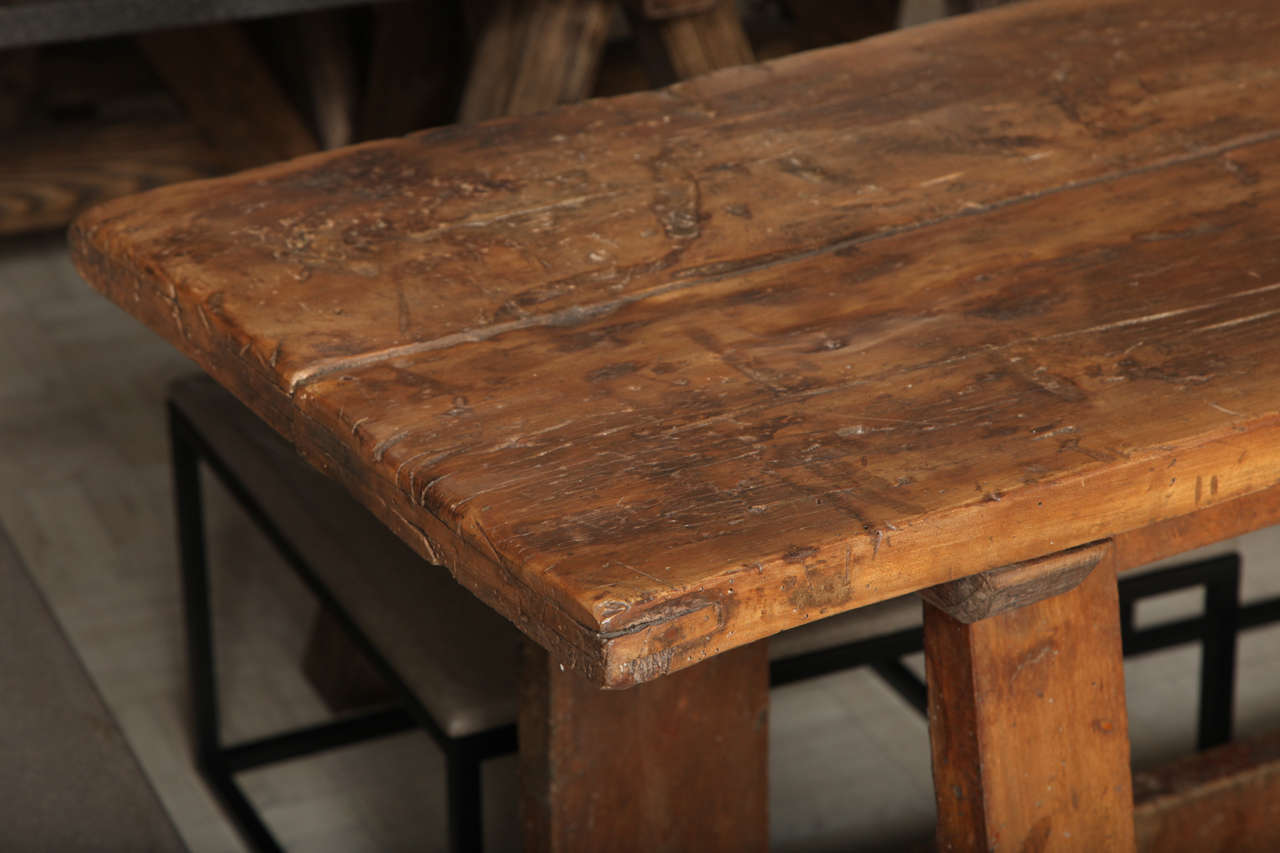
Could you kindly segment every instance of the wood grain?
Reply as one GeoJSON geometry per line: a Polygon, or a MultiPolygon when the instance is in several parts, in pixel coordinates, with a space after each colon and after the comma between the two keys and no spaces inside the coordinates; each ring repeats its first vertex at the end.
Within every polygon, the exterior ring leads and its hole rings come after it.
{"type": "Polygon", "coordinates": [[[0,234],[11,234],[63,227],[87,207],[107,199],[134,193],[164,184],[210,176],[220,171],[218,158],[193,126],[184,122],[157,122],[128,125],[93,125],[64,130],[51,130],[10,135],[0,140],[0,234]]]}
{"type": "Polygon", "coordinates": [[[768,845],[767,748],[768,688],[767,650],[763,643],[742,648],[675,675],[622,693],[603,691],[550,658],[541,648],[527,644],[519,729],[525,850],[532,851],[674,851],[697,850],[765,851],[768,845]]]}
{"type": "Polygon", "coordinates": [[[1137,848],[1144,853],[1263,853],[1280,847],[1280,734],[1245,739],[1185,758],[1154,771],[1134,774],[1135,812],[1137,848]]]}
{"type": "Polygon", "coordinates": [[[582,100],[590,95],[607,34],[610,6],[605,0],[497,0],[481,31],[460,108],[460,121],[468,123],[501,116],[518,116],[545,110],[557,105],[582,100]]]}
{"type": "Polygon", "coordinates": [[[659,82],[664,83],[687,79],[719,70],[752,63],[755,57],[744,29],[738,3],[734,0],[718,0],[705,11],[648,19],[641,17],[633,18],[633,25],[642,41],[654,43],[646,49],[660,51],[667,67],[659,82]]]}
{"type": "Polygon", "coordinates": [[[1280,98],[1273,48],[1280,26],[1265,0],[1163,0],[1159,17],[1128,1],[1045,0],[702,78],[667,90],[583,104],[548,114],[370,144],[99,208],[72,231],[77,264],[92,283],[194,357],[363,499],[390,526],[567,663],[612,687],[642,681],[821,616],[1198,512],[1273,487],[1280,475],[1277,326],[1280,98]]]}
{"type": "Polygon", "coordinates": [[[960,623],[931,605],[925,605],[925,645],[931,741],[938,812],[938,850],[1133,851],[1134,823],[1115,568],[1108,558],[1072,591],[971,624],[960,623]]]}

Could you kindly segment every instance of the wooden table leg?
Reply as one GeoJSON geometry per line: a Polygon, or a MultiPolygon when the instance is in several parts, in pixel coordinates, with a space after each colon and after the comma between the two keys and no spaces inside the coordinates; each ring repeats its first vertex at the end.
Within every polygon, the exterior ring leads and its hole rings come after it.
{"type": "Polygon", "coordinates": [[[551,660],[543,650],[530,644],[526,646],[519,725],[525,851],[609,850],[614,851],[767,850],[767,745],[768,669],[765,643],[759,643],[717,656],[697,666],[623,691],[603,691],[551,660]]]}
{"type": "Polygon", "coordinates": [[[938,812],[939,850],[1134,850],[1133,807],[1115,568],[1106,557],[1078,586],[1063,593],[966,624],[926,602],[925,625],[930,731],[938,812]]]}

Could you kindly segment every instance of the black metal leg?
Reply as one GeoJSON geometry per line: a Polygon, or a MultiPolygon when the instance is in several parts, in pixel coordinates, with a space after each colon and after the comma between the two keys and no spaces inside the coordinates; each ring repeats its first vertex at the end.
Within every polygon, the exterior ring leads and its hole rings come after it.
{"type": "Polygon", "coordinates": [[[927,715],[928,706],[927,695],[927,684],[898,659],[892,659],[871,664],[872,670],[894,690],[903,699],[922,715],[927,715]]]}
{"type": "Polygon", "coordinates": [[[1197,746],[1201,750],[1227,743],[1232,735],[1237,638],[1238,632],[1240,569],[1238,555],[1231,555],[1206,583],[1204,629],[1202,636],[1199,722],[1197,746]]]}
{"type": "Polygon", "coordinates": [[[1236,553],[1122,580],[1120,585],[1122,634],[1126,656],[1138,655],[1196,641],[1201,644],[1201,662],[1197,748],[1205,749],[1231,740],[1237,638],[1240,621],[1239,593],[1240,559],[1236,553]],[[1134,603],[1139,599],[1194,586],[1204,586],[1205,596],[1203,615],[1139,629],[1134,625],[1134,603]]]}
{"type": "Polygon", "coordinates": [[[447,787],[448,833],[449,849],[455,853],[467,853],[483,850],[483,825],[481,792],[480,755],[454,742],[445,751],[447,787]]]}
{"type": "Polygon", "coordinates": [[[184,601],[190,685],[193,708],[197,755],[202,764],[216,756],[220,748],[220,724],[217,703],[217,693],[202,505],[197,454],[182,434],[182,429],[171,413],[170,432],[176,518],[184,601]]]}
{"type": "Polygon", "coordinates": [[[234,779],[239,771],[417,727],[426,731],[445,752],[447,772],[448,828],[451,850],[459,851],[481,850],[482,827],[480,763],[489,756],[514,751],[516,736],[514,724],[459,739],[449,738],[318,579],[260,505],[184,416],[171,405],[169,419],[174,485],[196,739],[197,767],[242,835],[256,851],[278,851],[282,849],[234,779]],[[352,636],[353,640],[401,697],[403,705],[229,746],[221,744],[209,577],[200,484],[200,465],[206,463],[249,517],[352,636]]]}
{"type": "MultiPolygon", "coordinates": [[[[251,848],[259,853],[283,853],[283,849],[258,815],[256,810],[235,781],[231,773],[222,766],[218,768],[204,768],[203,776],[218,798],[222,806],[232,819],[241,835],[251,848]]],[[[218,764],[224,765],[219,759],[218,764]]]]}
{"type": "Polygon", "coordinates": [[[776,687],[845,670],[903,657],[923,650],[923,629],[916,627],[843,645],[770,661],[770,686],[776,687]]]}
{"type": "Polygon", "coordinates": [[[176,517],[184,603],[197,767],[247,842],[257,851],[278,851],[282,849],[234,781],[221,744],[211,606],[199,472],[199,455],[189,440],[179,417],[171,408],[169,420],[176,517]]]}

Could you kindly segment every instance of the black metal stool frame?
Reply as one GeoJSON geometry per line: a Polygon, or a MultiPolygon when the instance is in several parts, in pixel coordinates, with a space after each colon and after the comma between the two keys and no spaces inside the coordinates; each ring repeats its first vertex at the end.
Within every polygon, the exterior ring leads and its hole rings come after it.
{"type": "Polygon", "coordinates": [[[418,727],[426,731],[442,750],[445,756],[449,846],[457,852],[482,849],[480,766],[484,760],[516,750],[516,731],[514,723],[461,738],[449,737],[307,565],[302,556],[183,413],[170,403],[168,411],[195,734],[196,766],[247,841],[257,850],[277,851],[282,849],[234,779],[237,772],[418,727]],[[333,614],[397,696],[399,705],[242,743],[223,745],[221,735],[215,655],[199,464],[203,460],[259,529],[307,585],[323,607],[333,614]]]}

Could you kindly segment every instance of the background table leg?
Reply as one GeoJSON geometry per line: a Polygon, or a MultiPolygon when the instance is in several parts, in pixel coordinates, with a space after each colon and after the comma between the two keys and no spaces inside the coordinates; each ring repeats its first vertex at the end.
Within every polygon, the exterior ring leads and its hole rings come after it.
{"type": "Polygon", "coordinates": [[[537,646],[526,644],[519,727],[525,849],[531,851],[594,850],[767,850],[767,742],[768,668],[765,644],[759,643],[714,657],[698,666],[622,691],[601,691],[574,672],[562,668],[537,646]]]}
{"type": "Polygon", "coordinates": [[[1108,557],[1071,591],[966,625],[931,605],[925,606],[925,640],[934,777],[939,817],[939,850],[1134,850],[1133,808],[1115,568],[1108,557]]]}

